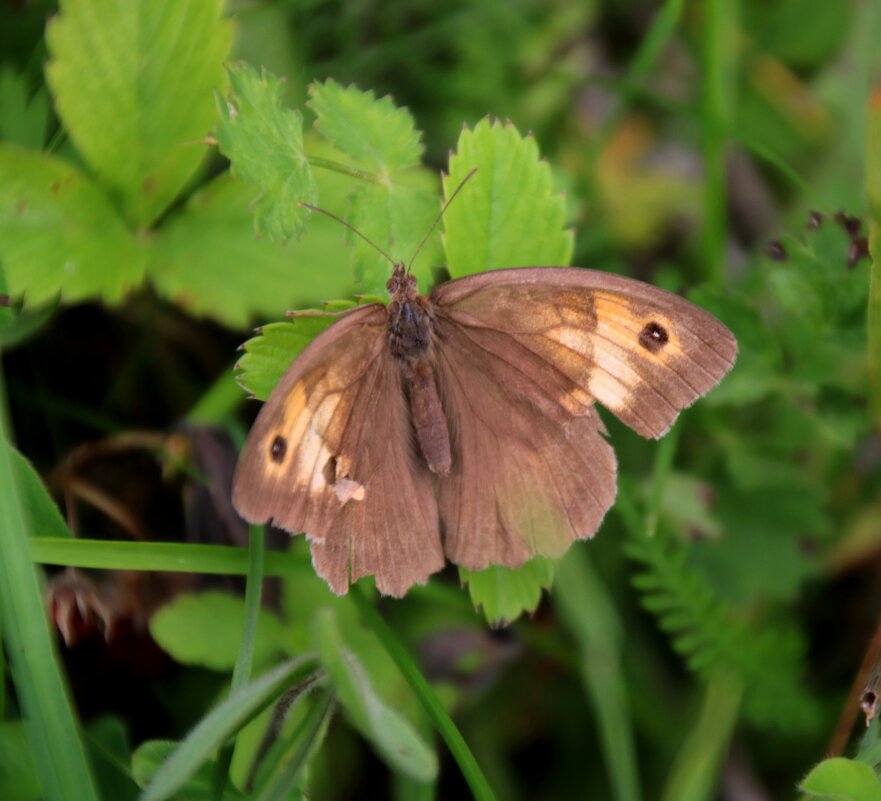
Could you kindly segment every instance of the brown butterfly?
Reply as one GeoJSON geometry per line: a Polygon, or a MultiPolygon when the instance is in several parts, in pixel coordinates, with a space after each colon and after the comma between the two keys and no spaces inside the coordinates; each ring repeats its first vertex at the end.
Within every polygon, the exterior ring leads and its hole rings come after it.
{"type": "Polygon", "coordinates": [[[536,555],[560,557],[574,540],[592,537],[616,496],[616,459],[595,406],[597,401],[642,436],[658,438],[668,430],[679,412],[717,384],[733,365],[738,348],[733,334],[713,316],[680,297],[633,279],[582,268],[535,267],[495,270],[442,283],[424,297],[404,264],[396,263],[387,286],[390,304],[370,303],[345,311],[295,359],[258,415],[241,456],[234,479],[233,504],[251,523],[271,522],[293,533],[306,532],[316,570],[338,594],[362,576],[374,575],[380,592],[399,597],[450,561],[475,571],[494,564],[516,567],[536,555]]]}

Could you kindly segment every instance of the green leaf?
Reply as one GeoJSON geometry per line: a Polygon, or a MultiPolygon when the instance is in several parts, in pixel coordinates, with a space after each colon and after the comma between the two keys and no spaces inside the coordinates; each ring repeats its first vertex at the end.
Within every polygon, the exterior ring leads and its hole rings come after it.
{"type": "MultiPolygon", "coordinates": [[[[199,665],[215,670],[231,670],[235,664],[242,637],[243,599],[221,592],[205,592],[194,595],[182,595],[159,609],[149,622],[150,632],[158,644],[179,662],[190,665],[199,665]]],[[[283,629],[278,617],[266,611],[261,611],[258,618],[254,658],[255,665],[265,665],[279,650],[283,629]]]]}
{"type": "Polygon", "coordinates": [[[233,176],[256,187],[258,192],[252,203],[257,233],[282,242],[303,232],[310,212],[299,206],[299,202],[314,203],[317,197],[317,186],[303,148],[303,128],[301,112],[281,107],[284,90],[283,82],[266,71],[259,73],[252,67],[242,64],[229,68],[230,98],[217,101],[220,114],[216,135],[221,151],[230,159],[233,176]]]}
{"type": "Polygon", "coordinates": [[[435,778],[438,769],[437,756],[405,719],[384,703],[375,692],[363,667],[354,655],[344,648],[332,609],[324,609],[317,614],[315,622],[321,661],[340,700],[356,728],[371,742],[390,767],[406,774],[419,781],[429,781],[435,778]]]}
{"type": "Polygon", "coordinates": [[[153,775],[142,796],[141,801],[163,801],[173,795],[190,780],[218,748],[256,714],[270,704],[292,685],[314,671],[315,663],[310,659],[299,659],[283,663],[234,693],[202,719],[153,775]]]}
{"type": "Polygon", "coordinates": [[[344,87],[331,79],[323,83],[311,83],[309,105],[316,115],[316,129],[336,147],[356,161],[366,163],[370,168],[386,174],[396,169],[418,164],[423,151],[419,133],[409,112],[405,109],[396,107],[388,95],[377,100],[372,91],[363,91],[354,86],[344,87]]]}
{"type": "Polygon", "coordinates": [[[46,37],[52,59],[47,66],[47,79],[55,96],[56,108],[73,141],[93,170],[119,195],[130,218],[145,227],[163,212],[196,171],[206,152],[204,140],[216,121],[212,91],[224,88],[223,63],[230,49],[231,33],[229,21],[222,19],[222,0],[136,0],[115,4],[99,0],[66,0],[61,3],[61,14],[50,22],[46,37]]]}
{"type": "Polygon", "coordinates": [[[334,226],[329,237],[321,224],[317,235],[310,225],[309,236],[283,247],[255,236],[253,220],[247,206],[253,190],[223,174],[191,198],[184,210],[160,229],[155,240],[148,273],[159,292],[192,314],[209,316],[231,327],[243,328],[256,316],[277,316],[296,303],[338,296],[353,290],[350,270],[344,257],[327,264],[327,252],[340,241],[339,226],[334,226]]]}
{"type": "Polygon", "coordinates": [[[838,801],[881,801],[881,784],[872,769],[867,765],[844,758],[837,757],[825,760],[814,767],[801,783],[800,789],[813,797],[838,801]]]}
{"type": "Polygon", "coordinates": [[[503,626],[515,620],[522,614],[535,611],[541,599],[542,591],[550,588],[554,579],[555,561],[549,558],[538,556],[517,568],[494,565],[480,571],[472,571],[459,567],[460,580],[468,584],[468,588],[474,608],[481,607],[486,618],[494,626],[503,626]]]}
{"type": "Polygon", "coordinates": [[[443,180],[445,198],[449,198],[472,168],[479,168],[444,214],[444,240],[450,274],[455,277],[497,268],[521,266],[565,266],[570,263],[573,249],[573,232],[565,229],[565,202],[563,196],[553,192],[550,166],[539,158],[537,144],[532,136],[522,137],[514,126],[484,119],[472,131],[466,128],[461,132],[456,153],[451,155],[449,173],[443,180]]]}
{"type": "Polygon", "coordinates": [[[45,90],[41,89],[29,96],[26,78],[9,67],[1,67],[0,72],[0,140],[26,148],[40,149],[44,143],[49,115],[48,101],[45,90]]]}
{"type": "Polygon", "coordinates": [[[601,746],[615,798],[620,801],[641,799],[628,689],[622,669],[623,626],[610,594],[593,566],[587,548],[572,547],[560,563],[558,581],[554,593],[555,608],[578,645],[578,667],[586,690],[595,710],[601,746]]]}
{"type": "Polygon", "coordinates": [[[0,624],[11,675],[23,716],[27,723],[26,733],[45,797],[50,801],[74,798],[84,801],[97,800],[97,794],[79,732],[78,724],[67,694],[47,622],[40,577],[31,555],[32,536],[16,478],[15,465],[7,440],[6,425],[6,405],[2,371],[0,371],[0,554],[0,624]]]}
{"type": "Polygon", "coordinates": [[[60,159],[0,144],[0,255],[5,271],[10,293],[13,297],[23,296],[26,306],[39,305],[60,294],[66,301],[79,301],[98,296],[108,302],[118,302],[128,290],[140,283],[144,272],[145,254],[98,187],[79,170],[60,159]]]}
{"type": "Polygon", "coordinates": [[[71,533],[40,477],[27,459],[16,449],[10,447],[10,456],[25,517],[33,536],[52,537],[72,537],[71,533]]]}
{"type": "MultiPolygon", "coordinates": [[[[434,177],[425,175],[428,181],[422,181],[423,187],[393,183],[382,185],[361,184],[352,194],[349,222],[357,229],[384,250],[394,261],[407,263],[415,254],[416,250],[440,212],[440,200],[433,187],[434,177]]],[[[353,247],[354,277],[364,292],[384,294],[386,283],[391,273],[391,265],[384,257],[362,239],[352,234],[349,238],[353,247]]],[[[427,292],[432,278],[431,267],[444,264],[439,235],[435,231],[424,246],[412,272],[416,277],[423,292],[427,292]]]]}
{"type": "MultiPolygon", "coordinates": [[[[289,321],[268,324],[259,329],[259,335],[245,342],[242,347],[245,352],[237,365],[237,380],[247,391],[260,400],[266,400],[295,357],[321,332],[335,322],[336,316],[329,312],[300,312],[289,321]]],[[[338,301],[338,307],[352,307],[354,303],[338,301]]]]}
{"type": "MultiPolygon", "coordinates": [[[[159,740],[148,740],[137,748],[132,757],[132,776],[140,787],[145,787],[160,770],[179,744],[173,741],[159,740]]],[[[215,759],[207,759],[180,787],[174,796],[175,801],[212,801],[212,775],[215,763],[215,759]]],[[[222,797],[225,801],[238,801],[247,797],[228,784],[222,797]]]]}
{"type": "Polygon", "coordinates": [[[38,801],[43,795],[41,783],[27,739],[23,721],[0,722],[0,798],[22,801],[38,801]]]}
{"type": "Polygon", "coordinates": [[[139,791],[131,770],[132,756],[128,741],[125,725],[121,719],[113,717],[102,717],[89,722],[86,732],[86,742],[88,747],[92,765],[102,798],[117,801],[136,801],[139,791]]]}
{"type": "Polygon", "coordinates": [[[328,688],[319,693],[308,714],[279,750],[279,756],[271,775],[267,777],[257,797],[259,801],[296,801],[307,798],[298,785],[302,782],[304,769],[323,741],[334,709],[333,694],[328,688]]]}

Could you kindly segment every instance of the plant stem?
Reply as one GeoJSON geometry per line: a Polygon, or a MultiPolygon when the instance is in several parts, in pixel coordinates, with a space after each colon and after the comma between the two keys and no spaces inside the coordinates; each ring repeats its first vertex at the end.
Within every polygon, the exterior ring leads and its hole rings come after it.
{"type": "Polygon", "coordinates": [[[495,797],[489,784],[463,737],[408,651],[371,603],[364,595],[358,586],[352,586],[350,590],[351,596],[368,627],[375,633],[416,694],[437,730],[446,743],[477,801],[494,801],[495,797]]]}

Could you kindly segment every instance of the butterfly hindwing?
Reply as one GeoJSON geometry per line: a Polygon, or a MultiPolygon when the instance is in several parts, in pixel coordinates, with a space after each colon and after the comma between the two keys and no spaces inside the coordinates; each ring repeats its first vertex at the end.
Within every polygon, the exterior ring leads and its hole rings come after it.
{"type": "Polygon", "coordinates": [[[444,338],[437,355],[440,386],[453,436],[453,462],[449,475],[440,481],[439,494],[445,553],[450,560],[475,571],[494,563],[515,567],[536,555],[560,557],[574,540],[592,535],[615,498],[615,457],[595,408],[576,416],[562,413],[550,403],[543,403],[530,388],[523,392],[523,354],[506,334],[485,331],[479,346],[460,327],[438,318],[438,334],[444,338]]]}

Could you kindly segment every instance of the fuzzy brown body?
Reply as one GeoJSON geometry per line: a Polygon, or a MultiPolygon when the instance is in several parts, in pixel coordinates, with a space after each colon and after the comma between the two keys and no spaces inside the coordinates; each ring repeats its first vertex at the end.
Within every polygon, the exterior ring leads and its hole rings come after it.
{"type": "Polygon", "coordinates": [[[398,265],[387,285],[391,298],[388,308],[388,339],[390,351],[401,366],[403,383],[408,400],[414,432],[421,452],[430,470],[437,475],[446,477],[451,467],[451,450],[448,423],[442,405],[432,362],[433,330],[431,300],[419,294],[415,279],[404,271],[402,266],[398,265]]]}

